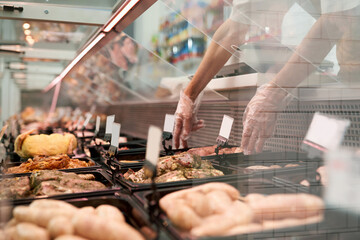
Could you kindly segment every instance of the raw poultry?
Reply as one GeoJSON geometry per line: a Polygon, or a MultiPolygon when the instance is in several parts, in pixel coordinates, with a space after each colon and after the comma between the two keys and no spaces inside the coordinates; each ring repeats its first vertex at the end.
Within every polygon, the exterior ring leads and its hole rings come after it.
{"type": "Polygon", "coordinates": [[[204,236],[220,236],[241,234],[260,231],[277,228],[307,224],[321,221],[324,207],[324,203],[319,197],[308,194],[275,194],[266,196],[261,194],[252,194],[242,197],[237,189],[225,183],[210,183],[199,186],[174,192],[167,195],[160,200],[160,205],[162,209],[176,227],[197,237],[204,236]]]}
{"type": "MultiPolygon", "coordinates": [[[[189,179],[211,177],[216,176],[220,176],[224,175],[222,171],[215,169],[210,162],[205,160],[201,160],[200,156],[190,154],[186,152],[180,154],[172,156],[168,156],[160,158],[157,167],[157,176],[155,179],[156,182],[166,182],[179,181],[189,179]]],[[[130,168],[124,175],[124,179],[137,183],[148,183],[152,180],[146,176],[144,168],[143,168],[138,171],[134,171],[130,168]]]]}
{"type": "Polygon", "coordinates": [[[28,206],[18,206],[13,209],[13,218],[7,223],[3,229],[0,229],[0,239],[12,239],[16,240],[20,239],[33,240],[48,240],[52,239],[61,240],[83,240],[87,239],[94,240],[111,240],[115,239],[134,240],[141,240],[145,238],[135,229],[127,223],[125,217],[119,209],[113,206],[105,204],[96,207],[88,206],[78,208],[66,202],[58,200],[36,200],[28,206]]]}
{"type": "Polygon", "coordinates": [[[25,162],[17,166],[9,168],[4,173],[21,173],[32,172],[42,170],[49,170],[64,169],[77,168],[93,166],[95,164],[90,161],[84,161],[77,159],[71,159],[68,155],[64,154],[53,156],[46,157],[48,156],[36,156],[32,159],[30,158],[25,162]]]}

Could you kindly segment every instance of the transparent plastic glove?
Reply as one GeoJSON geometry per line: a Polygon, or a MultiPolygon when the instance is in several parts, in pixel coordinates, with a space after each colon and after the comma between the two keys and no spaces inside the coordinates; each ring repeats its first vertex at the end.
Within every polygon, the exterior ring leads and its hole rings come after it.
{"type": "Polygon", "coordinates": [[[274,131],[278,113],[283,111],[292,99],[292,95],[287,92],[283,89],[270,84],[266,84],[259,87],[254,97],[251,99],[246,108],[243,117],[243,129],[241,147],[242,147],[245,155],[261,152],[265,143],[266,139],[272,136],[274,131]]]}
{"type": "Polygon", "coordinates": [[[200,105],[199,103],[202,96],[202,92],[198,97],[195,102],[195,103],[182,91],[180,95],[180,100],[179,100],[175,114],[175,124],[173,134],[175,148],[179,148],[181,142],[182,147],[186,148],[188,147],[187,142],[191,132],[193,132],[205,126],[203,120],[197,120],[197,112],[200,105]]]}

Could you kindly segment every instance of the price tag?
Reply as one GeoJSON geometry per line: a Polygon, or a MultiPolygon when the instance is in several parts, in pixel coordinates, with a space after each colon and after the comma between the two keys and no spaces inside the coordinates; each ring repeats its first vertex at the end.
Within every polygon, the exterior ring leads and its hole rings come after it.
{"type": "Polygon", "coordinates": [[[80,130],[82,125],[83,124],[79,124],[84,121],[84,117],[82,116],[80,116],[75,126],[75,129],[80,130]]]}
{"type": "Polygon", "coordinates": [[[115,115],[109,115],[111,116],[107,116],[106,121],[106,125],[105,134],[111,134],[112,130],[112,124],[114,123],[115,115]]]}
{"type": "Polygon", "coordinates": [[[346,119],[340,119],[325,115],[317,112],[314,116],[307,133],[303,141],[302,149],[308,151],[308,153],[315,156],[320,154],[329,149],[335,149],[340,146],[344,136],[347,129],[350,125],[350,121],[346,119]]]}
{"type": "Polygon", "coordinates": [[[327,204],[336,208],[344,208],[353,212],[360,213],[360,192],[356,190],[360,188],[360,156],[353,151],[349,149],[339,148],[341,149],[330,150],[325,153],[324,157],[326,166],[327,178],[328,179],[327,184],[325,191],[324,197],[327,204]]]}
{"type": "Polygon", "coordinates": [[[100,116],[97,116],[96,119],[96,125],[95,132],[99,132],[100,128],[100,116]]]}
{"type": "Polygon", "coordinates": [[[8,124],[6,124],[6,125],[2,127],[0,134],[0,141],[1,141],[8,127],[8,124]]]}
{"type": "Polygon", "coordinates": [[[119,144],[119,140],[121,124],[117,123],[113,123],[112,125],[111,138],[111,145],[117,148],[118,148],[119,144]]]}
{"type": "Polygon", "coordinates": [[[162,132],[160,128],[151,125],[149,128],[148,133],[147,141],[146,154],[146,160],[150,162],[152,165],[156,166],[158,161],[160,149],[161,140],[162,136],[162,132]]]}
{"type": "Polygon", "coordinates": [[[231,132],[232,127],[234,120],[235,119],[227,115],[224,115],[223,118],[221,126],[219,133],[219,137],[220,136],[228,140],[231,132]]]}
{"type": "Polygon", "coordinates": [[[163,131],[166,132],[172,133],[174,128],[175,119],[175,115],[167,114],[165,116],[164,126],[163,131]]]}
{"type": "Polygon", "coordinates": [[[85,116],[86,117],[82,128],[86,128],[86,126],[87,126],[89,122],[92,117],[92,114],[90,113],[86,113],[85,116]]]}

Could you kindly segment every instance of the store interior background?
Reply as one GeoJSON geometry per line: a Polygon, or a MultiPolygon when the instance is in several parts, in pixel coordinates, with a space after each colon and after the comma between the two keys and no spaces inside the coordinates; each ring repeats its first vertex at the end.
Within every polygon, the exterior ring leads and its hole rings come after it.
{"type": "MultiPolygon", "coordinates": [[[[108,114],[116,114],[116,121],[122,123],[122,132],[138,137],[145,138],[149,124],[162,126],[165,113],[174,113],[180,88],[185,85],[180,84],[170,94],[167,90],[159,91],[166,78],[175,82],[185,80],[195,72],[202,58],[203,52],[208,45],[215,30],[229,15],[231,10],[225,1],[215,0],[197,1],[172,1],[165,0],[156,2],[106,46],[77,66],[63,81],[57,106],[79,107],[88,112],[92,106],[96,106],[96,111],[108,114]],[[199,52],[194,51],[182,59],[174,56],[174,46],[166,46],[168,51],[159,49],[165,44],[164,33],[167,24],[171,26],[173,20],[178,21],[177,14],[178,12],[188,28],[193,28],[200,33],[202,41],[199,52]],[[114,59],[105,53],[118,38],[125,35],[132,39],[137,48],[137,60],[126,72],[118,66],[113,67],[114,59]]],[[[42,91],[66,66],[76,55],[77,51],[91,38],[100,25],[75,24],[70,22],[44,22],[1,19],[0,41],[2,41],[1,49],[14,51],[19,53],[0,51],[1,101],[1,122],[28,106],[37,107],[45,111],[50,109],[54,88],[46,93],[42,91]],[[31,25],[31,38],[27,35],[22,25],[28,21],[31,25]],[[8,42],[19,43],[18,45],[7,45],[8,42]]],[[[276,52],[270,51],[255,55],[255,59],[242,59],[242,55],[230,59],[229,64],[247,62],[259,74],[257,83],[250,83],[244,87],[207,91],[199,112],[199,118],[205,119],[207,126],[192,137],[189,143],[196,146],[211,144],[215,141],[223,114],[227,114],[234,117],[235,121],[230,143],[239,145],[242,131],[242,113],[261,81],[268,81],[270,77],[258,71],[262,58],[273,57],[276,52]]],[[[280,116],[276,135],[267,144],[266,148],[279,151],[299,151],[301,143],[312,117],[313,112],[306,114],[284,114],[280,116]]],[[[281,27],[281,38],[278,43],[292,52],[292,47],[297,45],[316,20],[296,3],[289,10],[281,27]]],[[[110,17],[111,11],[122,2],[109,0],[102,3],[94,1],[88,2],[94,10],[107,10],[110,17]]],[[[297,110],[311,106],[312,110],[322,109],[327,100],[317,99],[316,102],[307,102],[301,107],[298,103],[289,106],[289,109],[297,110]]],[[[332,73],[336,74],[338,67],[334,48],[324,60],[326,66],[330,66],[332,73]]],[[[302,84],[305,86],[319,85],[322,81],[334,83],[315,74],[302,84]]],[[[261,26],[264,32],[252,33],[254,37],[261,37],[269,31],[274,31],[269,26],[261,26]]],[[[68,8],[78,7],[76,3],[68,8]]],[[[356,138],[348,141],[356,142],[356,138]]]]}

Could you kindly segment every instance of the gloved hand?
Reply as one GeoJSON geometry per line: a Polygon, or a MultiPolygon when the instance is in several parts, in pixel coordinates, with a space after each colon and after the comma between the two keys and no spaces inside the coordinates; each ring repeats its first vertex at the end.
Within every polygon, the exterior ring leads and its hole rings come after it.
{"type": "Polygon", "coordinates": [[[182,91],[180,95],[180,100],[179,100],[175,114],[175,124],[173,134],[174,143],[176,150],[180,145],[180,140],[182,145],[185,149],[188,147],[187,143],[190,133],[199,129],[205,126],[203,120],[197,120],[197,113],[202,94],[199,95],[196,100],[195,103],[182,91]]]}
{"type": "Polygon", "coordinates": [[[273,84],[265,84],[259,87],[253,98],[251,99],[246,108],[243,117],[243,129],[241,145],[245,155],[261,152],[264,144],[267,138],[271,137],[274,131],[278,113],[283,111],[292,99],[292,95],[285,90],[273,84]]]}

